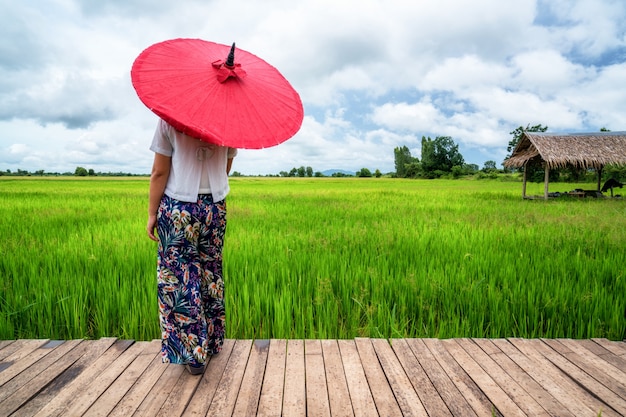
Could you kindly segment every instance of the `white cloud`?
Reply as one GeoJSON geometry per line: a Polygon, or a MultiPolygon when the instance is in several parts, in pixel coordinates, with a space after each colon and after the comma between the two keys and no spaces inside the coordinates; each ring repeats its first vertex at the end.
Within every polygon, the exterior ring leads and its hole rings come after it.
{"type": "Polygon", "coordinates": [[[277,67],[300,93],[307,114],[301,130],[292,140],[272,149],[241,152],[234,169],[249,174],[276,173],[296,167],[393,170],[393,147],[406,145],[417,155],[421,136],[450,136],[466,150],[465,160],[481,165],[486,160],[504,156],[511,130],[521,125],[541,123],[553,130],[626,130],[625,99],[618,86],[626,84],[626,3],[620,0],[523,0],[512,3],[495,0],[460,1],[345,0],[258,1],[246,0],[190,0],[182,7],[173,3],[142,0],[87,1],[67,0],[19,2],[1,1],[4,23],[0,31],[0,170],[13,169],[73,171],[78,164],[99,170],[149,173],[153,153],[148,150],[157,118],[139,102],[130,83],[129,72],[134,58],[152,43],[175,37],[197,37],[228,44],[234,42],[277,67]]]}
{"type": "Polygon", "coordinates": [[[378,124],[396,130],[417,132],[421,131],[428,132],[433,131],[432,129],[440,124],[445,118],[437,108],[432,103],[428,97],[419,102],[411,104],[407,103],[387,103],[375,109],[372,114],[372,119],[378,124]]]}

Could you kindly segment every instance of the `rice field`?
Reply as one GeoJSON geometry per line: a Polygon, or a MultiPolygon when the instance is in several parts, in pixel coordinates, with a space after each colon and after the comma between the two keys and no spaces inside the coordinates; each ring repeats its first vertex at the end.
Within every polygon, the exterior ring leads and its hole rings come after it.
{"type": "MultiPolygon", "coordinates": [[[[224,262],[226,286],[227,338],[477,337],[624,338],[626,303],[626,205],[622,199],[587,199],[522,200],[521,183],[490,180],[414,180],[362,178],[232,178],[224,262]]],[[[0,339],[27,338],[96,338],[107,336],[143,340],[159,338],[155,274],[156,244],[145,236],[148,187],[147,178],[114,179],[84,178],[0,179],[0,339]]],[[[566,191],[577,187],[591,189],[595,185],[551,184],[550,191],[566,191]]],[[[528,194],[543,194],[543,184],[528,184],[528,194]]]]}

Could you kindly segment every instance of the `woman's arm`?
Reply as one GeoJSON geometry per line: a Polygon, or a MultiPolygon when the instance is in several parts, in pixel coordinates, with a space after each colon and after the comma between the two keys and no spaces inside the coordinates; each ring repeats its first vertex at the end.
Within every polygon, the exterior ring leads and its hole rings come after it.
{"type": "Polygon", "coordinates": [[[155,152],[155,155],[150,180],[149,199],[148,220],[146,229],[149,238],[157,242],[159,238],[155,235],[155,231],[157,223],[157,211],[166,186],[170,171],[171,163],[171,157],[166,156],[155,152]]]}
{"type": "Polygon", "coordinates": [[[234,158],[228,158],[227,160],[227,164],[226,171],[227,175],[229,175],[232,167],[233,159],[234,158]]]}

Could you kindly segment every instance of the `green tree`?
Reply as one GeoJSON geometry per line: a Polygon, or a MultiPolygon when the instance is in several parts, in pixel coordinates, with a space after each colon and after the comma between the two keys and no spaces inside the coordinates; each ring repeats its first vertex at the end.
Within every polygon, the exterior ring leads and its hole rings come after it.
{"type": "Polygon", "coordinates": [[[378,169],[377,168],[374,174],[374,175],[376,178],[380,178],[382,176],[382,172],[378,169]]]}
{"type": "Polygon", "coordinates": [[[371,171],[367,168],[362,168],[361,170],[356,172],[356,176],[359,177],[372,177],[372,175],[371,171]]]}
{"type": "Polygon", "coordinates": [[[422,175],[422,171],[421,164],[419,161],[415,161],[405,165],[406,172],[405,175],[406,178],[416,178],[422,175]]]}
{"type": "Polygon", "coordinates": [[[307,167],[306,168],[306,173],[307,177],[312,177],[313,175],[313,168],[309,166],[307,167]]]}
{"type": "Polygon", "coordinates": [[[306,168],[303,166],[301,166],[301,167],[297,169],[297,173],[298,177],[305,177],[306,173],[306,168]]]}
{"type": "Polygon", "coordinates": [[[394,148],[394,156],[396,173],[396,177],[401,178],[407,177],[407,166],[412,163],[417,161],[417,158],[412,157],[409,148],[405,146],[394,148]]]}
{"type": "Polygon", "coordinates": [[[540,124],[531,127],[529,123],[525,129],[522,125],[509,133],[512,135],[512,139],[509,142],[507,149],[508,154],[504,159],[508,159],[511,155],[513,151],[521,139],[523,134],[525,131],[530,132],[546,132],[549,126],[543,126],[540,124]]]}
{"type": "Polygon", "coordinates": [[[87,176],[88,174],[88,170],[83,167],[77,167],[74,174],[76,176],[87,176]]]}
{"type": "Polygon", "coordinates": [[[464,164],[463,168],[465,173],[468,174],[472,174],[477,172],[478,170],[479,172],[479,166],[476,164],[464,164]]]}
{"type": "Polygon", "coordinates": [[[458,145],[448,136],[439,136],[433,140],[429,137],[422,137],[422,156],[421,167],[425,176],[429,178],[439,177],[443,173],[448,173],[452,172],[452,167],[457,166],[462,167],[464,164],[464,160],[458,149],[458,145]]]}
{"type": "Polygon", "coordinates": [[[484,166],[482,170],[485,172],[490,172],[497,171],[497,166],[495,161],[491,160],[484,162],[484,166]]]}
{"type": "MultiPolygon", "coordinates": [[[[543,132],[547,131],[548,127],[541,124],[536,125],[531,127],[528,123],[525,129],[522,125],[509,133],[513,137],[509,142],[507,149],[508,153],[504,160],[509,159],[522,137],[524,132],[543,132]]],[[[525,167],[528,169],[527,176],[528,179],[533,182],[543,182],[543,168],[536,165],[529,164],[525,167]]],[[[558,170],[551,170],[550,175],[550,180],[552,180],[559,175],[558,170]]],[[[520,170],[523,171],[524,167],[520,170]]]]}

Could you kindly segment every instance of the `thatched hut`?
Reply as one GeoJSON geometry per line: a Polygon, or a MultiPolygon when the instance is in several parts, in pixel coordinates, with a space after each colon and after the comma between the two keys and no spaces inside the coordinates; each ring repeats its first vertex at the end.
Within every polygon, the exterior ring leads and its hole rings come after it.
{"type": "MultiPolygon", "coordinates": [[[[626,132],[604,132],[560,134],[532,132],[524,132],[519,142],[510,157],[504,161],[503,165],[508,168],[518,168],[525,167],[531,164],[541,164],[545,170],[544,198],[548,198],[548,181],[550,169],[565,167],[569,165],[586,169],[595,169],[598,174],[597,190],[600,191],[602,168],[608,164],[626,164],[626,132]]],[[[524,174],[522,195],[526,199],[526,168],[524,174]]]]}

